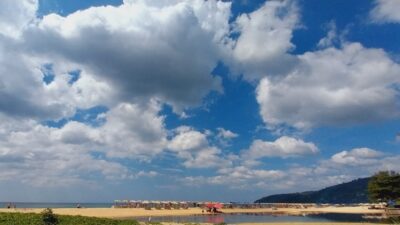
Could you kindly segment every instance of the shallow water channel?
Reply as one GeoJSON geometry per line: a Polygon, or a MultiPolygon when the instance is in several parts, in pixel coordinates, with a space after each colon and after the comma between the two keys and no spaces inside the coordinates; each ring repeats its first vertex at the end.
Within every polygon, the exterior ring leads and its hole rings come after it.
{"type": "Polygon", "coordinates": [[[237,213],[235,214],[227,214],[205,215],[177,216],[164,216],[150,217],[139,217],[133,218],[137,220],[148,222],[150,218],[150,222],[168,222],[191,223],[226,223],[230,224],[241,223],[259,223],[264,222],[268,223],[279,222],[381,222],[381,214],[373,215],[354,214],[332,213],[311,214],[297,215],[292,215],[264,213],[237,213]]]}

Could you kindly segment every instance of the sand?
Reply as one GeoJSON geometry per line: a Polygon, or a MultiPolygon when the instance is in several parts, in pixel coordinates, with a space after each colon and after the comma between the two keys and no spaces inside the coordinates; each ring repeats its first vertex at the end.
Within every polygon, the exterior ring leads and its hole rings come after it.
{"type": "MultiPolygon", "coordinates": [[[[181,216],[190,215],[203,214],[201,208],[194,208],[174,210],[155,210],[157,209],[148,210],[137,208],[126,209],[118,208],[79,208],[81,209],[73,208],[57,208],[53,210],[53,213],[61,215],[77,215],[108,218],[124,218],[137,217],[160,216],[181,216]]],[[[362,214],[370,214],[383,213],[383,210],[372,210],[365,207],[357,206],[359,207],[336,207],[314,208],[301,209],[279,208],[275,210],[271,209],[223,209],[223,213],[276,213],[294,215],[309,213],[339,213],[362,214]]],[[[24,209],[0,209],[0,212],[6,212],[39,213],[44,209],[24,209]]]]}

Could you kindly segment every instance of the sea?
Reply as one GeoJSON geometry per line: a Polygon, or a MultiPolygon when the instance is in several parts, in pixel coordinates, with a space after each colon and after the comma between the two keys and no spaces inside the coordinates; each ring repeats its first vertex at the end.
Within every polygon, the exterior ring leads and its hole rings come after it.
{"type": "MultiPolygon", "coordinates": [[[[114,203],[86,203],[82,202],[68,203],[64,203],[50,202],[52,203],[46,202],[11,202],[11,205],[12,204],[16,206],[16,208],[76,208],[78,204],[82,207],[87,208],[111,208],[113,204],[114,203]]],[[[10,202],[0,202],[0,208],[5,208],[10,202]]]]}

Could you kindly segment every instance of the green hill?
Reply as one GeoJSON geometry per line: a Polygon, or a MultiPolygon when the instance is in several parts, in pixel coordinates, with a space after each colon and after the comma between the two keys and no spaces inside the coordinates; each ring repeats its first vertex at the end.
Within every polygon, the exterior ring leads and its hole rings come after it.
{"type": "Polygon", "coordinates": [[[255,203],[323,203],[340,204],[363,203],[367,203],[368,201],[367,187],[370,178],[361,178],[347,183],[331,186],[318,191],[311,191],[299,193],[282,194],[274,195],[267,196],[255,201],[255,203]]]}

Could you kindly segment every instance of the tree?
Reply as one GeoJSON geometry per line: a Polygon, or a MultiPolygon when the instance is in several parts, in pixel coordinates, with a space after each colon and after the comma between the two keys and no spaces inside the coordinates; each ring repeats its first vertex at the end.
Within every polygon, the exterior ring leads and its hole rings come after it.
{"type": "Polygon", "coordinates": [[[55,225],[59,223],[58,219],[55,214],[53,214],[52,210],[50,208],[46,208],[48,209],[43,210],[41,214],[42,214],[42,218],[44,225],[55,225]]]}
{"type": "Polygon", "coordinates": [[[400,199],[400,174],[393,171],[381,171],[377,173],[370,179],[370,180],[368,184],[368,192],[369,198],[371,202],[384,201],[386,202],[390,200],[396,200],[400,199]]]}

